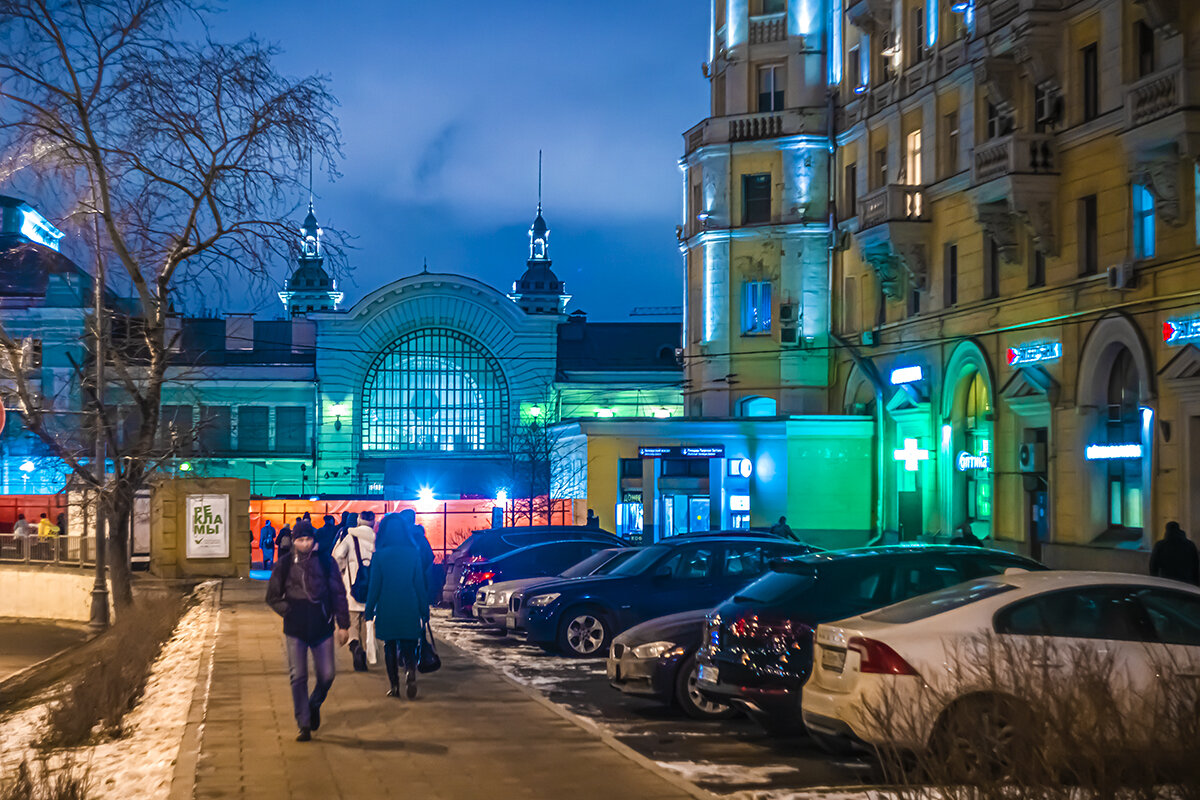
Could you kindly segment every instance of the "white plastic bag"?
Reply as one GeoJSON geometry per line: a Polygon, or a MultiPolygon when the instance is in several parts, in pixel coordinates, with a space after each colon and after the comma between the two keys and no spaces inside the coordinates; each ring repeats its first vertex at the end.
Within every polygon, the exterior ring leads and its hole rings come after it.
{"type": "Polygon", "coordinates": [[[375,665],[378,660],[374,620],[369,620],[364,622],[364,640],[363,645],[368,665],[375,665]]]}

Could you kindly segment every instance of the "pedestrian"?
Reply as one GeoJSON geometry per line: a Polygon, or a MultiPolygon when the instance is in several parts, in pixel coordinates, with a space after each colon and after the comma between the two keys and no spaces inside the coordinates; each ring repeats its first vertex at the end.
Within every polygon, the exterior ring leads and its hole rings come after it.
{"type": "Polygon", "coordinates": [[[60,512],[56,518],[56,524],[59,529],[59,535],[66,537],[68,534],[67,517],[65,512],[60,512]]]}
{"type": "Polygon", "coordinates": [[[340,522],[338,523],[335,541],[335,545],[344,539],[350,529],[357,526],[357,514],[354,512],[344,511],[340,522]]]}
{"type": "Polygon", "coordinates": [[[375,549],[376,535],[374,528],[374,516],[372,512],[370,523],[366,521],[350,529],[345,537],[335,545],[332,554],[340,569],[346,590],[350,616],[349,649],[352,655],[354,671],[367,671],[368,655],[364,643],[373,645],[366,633],[366,623],[363,616],[365,597],[361,600],[354,598],[353,588],[360,575],[360,571],[364,571],[363,578],[369,581],[369,569],[375,549]]]}
{"type": "Polygon", "coordinates": [[[589,508],[587,511],[586,527],[595,530],[600,530],[600,519],[595,513],[593,509],[589,508]]]}
{"type": "Polygon", "coordinates": [[[19,513],[14,524],[13,533],[16,538],[21,541],[27,540],[33,533],[33,528],[25,518],[24,513],[19,513]]]}
{"type": "Polygon", "coordinates": [[[37,534],[39,539],[45,539],[50,538],[58,534],[60,530],[59,527],[50,522],[46,513],[41,513],[37,528],[37,534]]]}
{"type": "Polygon", "coordinates": [[[277,560],[284,560],[291,552],[293,539],[292,532],[292,528],[285,523],[276,536],[276,551],[277,560]]]}
{"type": "Polygon", "coordinates": [[[404,666],[406,695],[411,700],[417,695],[416,672],[419,657],[418,646],[429,617],[429,606],[420,553],[403,530],[399,515],[389,513],[380,522],[376,540],[377,546],[371,565],[368,595],[364,613],[364,619],[375,620],[376,637],[384,640],[385,662],[390,685],[387,696],[399,697],[399,666],[404,666]]]}
{"type": "Polygon", "coordinates": [[[796,538],[794,532],[787,523],[786,516],[781,516],[776,524],[769,529],[772,534],[795,540],[796,538]]]}
{"type": "Polygon", "coordinates": [[[327,554],[331,554],[337,538],[337,526],[335,517],[327,514],[323,518],[323,525],[316,530],[316,536],[318,548],[327,554]]]}
{"type": "Polygon", "coordinates": [[[262,555],[263,569],[270,570],[273,568],[274,560],[274,553],[276,541],[276,535],[271,521],[267,518],[260,530],[259,539],[260,548],[262,555]]]}
{"type": "Polygon", "coordinates": [[[950,540],[949,544],[961,546],[984,547],[984,542],[975,535],[969,523],[965,522],[959,526],[957,535],[950,540]]]}
{"type": "Polygon", "coordinates": [[[1164,537],[1154,545],[1150,560],[1150,575],[1171,579],[1195,585],[1200,584],[1200,555],[1195,544],[1187,536],[1177,521],[1166,522],[1164,537]]]}
{"type": "Polygon", "coordinates": [[[309,741],[313,730],[319,729],[321,722],[320,710],[335,677],[335,647],[345,644],[348,638],[349,618],[345,588],[331,556],[316,549],[314,531],[309,523],[292,529],[293,553],[287,558],[281,558],[274,568],[268,586],[266,601],[283,619],[283,630],[286,640],[294,713],[299,731],[296,741],[309,741]],[[310,651],[316,676],[315,686],[310,696],[308,689],[308,659],[310,651]]]}
{"type": "MultiPolygon", "coordinates": [[[[435,557],[424,528],[416,522],[414,509],[403,509],[399,514],[404,533],[420,555],[421,561],[422,574],[426,584],[426,598],[431,597],[431,592],[434,582],[431,572],[435,557]]],[[[440,592],[440,582],[438,588],[440,592]]]]}

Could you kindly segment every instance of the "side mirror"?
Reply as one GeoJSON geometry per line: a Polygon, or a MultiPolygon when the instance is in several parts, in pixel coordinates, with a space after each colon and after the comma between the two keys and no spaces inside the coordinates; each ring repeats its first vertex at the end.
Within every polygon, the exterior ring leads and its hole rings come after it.
{"type": "Polygon", "coordinates": [[[672,570],[670,566],[664,565],[657,568],[653,576],[655,581],[658,582],[664,581],[670,578],[672,574],[672,570]]]}

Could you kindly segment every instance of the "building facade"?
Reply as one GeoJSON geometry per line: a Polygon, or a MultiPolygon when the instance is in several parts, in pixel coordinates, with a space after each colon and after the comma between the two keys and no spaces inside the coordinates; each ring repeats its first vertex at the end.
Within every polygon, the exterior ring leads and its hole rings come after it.
{"type": "Polygon", "coordinates": [[[838,411],[874,416],[880,433],[878,500],[883,528],[904,539],[947,536],[963,527],[1054,563],[1143,569],[1144,552],[1171,518],[1200,531],[1200,201],[1200,119],[1193,110],[1200,8],[1159,0],[867,0],[841,5],[835,0],[829,10],[840,62],[832,74],[837,103],[835,183],[839,240],[832,260],[833,330],[838,342],[831,401],[838,411]]]}

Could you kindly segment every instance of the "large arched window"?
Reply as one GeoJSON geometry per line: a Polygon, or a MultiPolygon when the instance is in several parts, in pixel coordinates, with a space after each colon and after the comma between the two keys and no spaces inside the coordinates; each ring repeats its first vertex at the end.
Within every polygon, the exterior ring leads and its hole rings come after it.
{"type": "Polygon", "coordinates": [[[450,329],[428,328],[408,333],[383,350],[368,371],[363,389],[362,408],[362,443],[364,451],[469,453],[502,452],[507,446],[509,403],[507,383],[496,359],[474,340],[450,329]]]}
{"type": "MultiPolygon", "coordinates": [[[[1141,396],[1138,369],[1129,348],[1121,347],[1113,361],[1108,382],[1106,432],[1109,444],[1141,443],[1141,396]]],[[[1142,526],[1142,470],[1143,462],[1141,458],[1107,459],[1108,506],[1107,511],[1108,532],[1123,531],[1140,537],[1142,526]]]]}

